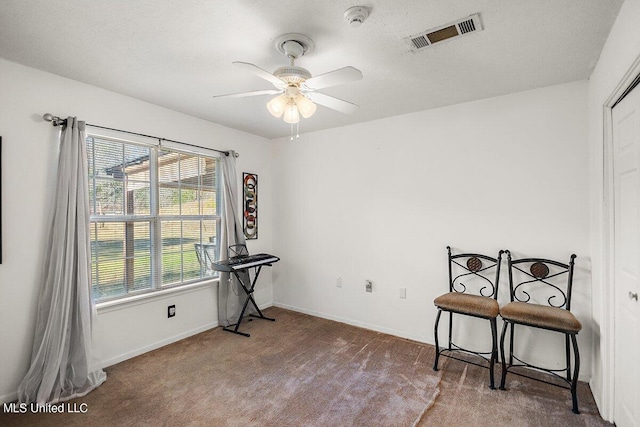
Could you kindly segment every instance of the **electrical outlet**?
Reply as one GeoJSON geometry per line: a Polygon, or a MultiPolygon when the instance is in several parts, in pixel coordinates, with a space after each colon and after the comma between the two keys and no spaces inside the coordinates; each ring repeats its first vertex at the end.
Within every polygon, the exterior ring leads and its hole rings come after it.
{"type": "Polygon", "coordinates": [[[343,282],[342,277],[338,277],[336,282],[336,286],[339,288],[342,288],[343,282]]]}
{"type": "Polygon", "coordinates": [[[402,299],[406,299],[406,288],[400,288],[399,291],[399,297],[402,299]]]}
{"type": "Polygon", "coordinates": [[[372,292],[373,281],[372,283],[372,281],[367,279],[366,281],[365,279],[365,288],[366,292],[372,292]]]}
{"type": "Polygon", "coordinates": [[[171,305],[169,306],[168,307],[168,318],[174,317],[176,314],[176,309],[175,305],[171,305]]]}

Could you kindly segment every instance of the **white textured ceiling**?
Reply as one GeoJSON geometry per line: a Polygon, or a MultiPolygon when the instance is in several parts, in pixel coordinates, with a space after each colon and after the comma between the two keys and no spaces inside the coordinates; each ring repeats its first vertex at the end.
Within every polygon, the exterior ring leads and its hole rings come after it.
{"type": "Polygon", "coordinates": [[[232,65],[233,61],[249,62],[271,72],[288,62],[274,47],[275,38],[290,31],[305,34],[315,42],[315,51],[295,62],[316,75],[349,65],[359,68],[365,77],[360,81],[320,91],[360,105],[359,112],[347,116],[320,106],[313,117],[301,120],[299,132],[303,133],[588,78],[620,8],[623,0],[378,0],[362,1],[280,0],[0,0],[0,57],[133,97],[237,129],[270,138],[289,135],[289,125],[271,116],[264,106],[270,97],[212,99],[214,95],[273,88],[269,83],[232,65]],[[468,16],[479,12],[484,31],[413,53],[403,38],[468,16]],[[358,4],[372,10],[368,20],[359,28],[351,28],[343,19],[344,10],[358,4]]]}

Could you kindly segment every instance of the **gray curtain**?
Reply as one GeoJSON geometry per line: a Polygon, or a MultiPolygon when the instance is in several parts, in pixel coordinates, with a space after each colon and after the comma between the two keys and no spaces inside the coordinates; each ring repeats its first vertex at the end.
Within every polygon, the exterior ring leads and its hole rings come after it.
{"type": "MultiPolygon", "coordinates": [[[[223,220],[223,231],[220,246],[220,256],[223,260],[229,257],[227,246],[246,243],[239,214],[239,198],[237,176],[235,162],[235,152],[230,150],[228,155],[223,155],[221,159],[223,178],[224,207],[223,220]]],[[[242,307],[246,298],[246,294],[233,274],[221,273],[219,282],[218,301],[218,321],[220,326],[228,326],[237,323],[242,307]]],[[[244,315],[256,312],[250,303],[244,315]]],[[[248,273],[243,273],[242,277],[245,284],[248,277],[248,273]]]]}
{"type": "Polygon", "coordinates": [[[91,298],[90,277],[89,199],[87,161],[85,142],[85,123],[70,116],[61,133],[57,183],[48,239],[46,243],[42,287],[40,292],[33,349],[30,368],[18,389],[18,400],[23,403],[53,403],[85,395],[106,380],[106,373],[98,368],[92,353],[92,318],[95,313],[91,298]]]}

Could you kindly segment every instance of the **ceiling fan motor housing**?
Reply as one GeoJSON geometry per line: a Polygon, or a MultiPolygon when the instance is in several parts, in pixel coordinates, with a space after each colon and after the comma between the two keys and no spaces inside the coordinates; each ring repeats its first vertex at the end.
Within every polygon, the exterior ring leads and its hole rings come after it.
{"type": "Polygon", "coordinates": [[[273,74],[277,77],[284,81],[289,85],[298,85],[302,83],[311,77],[311,73],[304,68],[295,66],[285,66],[277,69],[273,74]]]}

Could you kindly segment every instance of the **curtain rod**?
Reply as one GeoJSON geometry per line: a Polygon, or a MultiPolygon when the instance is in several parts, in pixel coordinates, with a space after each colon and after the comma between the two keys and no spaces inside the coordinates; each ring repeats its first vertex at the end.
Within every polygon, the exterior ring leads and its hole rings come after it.
{"type": "MultiPolygon", "coordinates": [[[[229,151],[220,150],[212,148],[200,146],[192,144],[174,140],[164,138],[140,133],[107,127],[86,123],[86,126],[125,133],[140,136],[156,139],[161,142],[164,141],[180,144],[192,147],[214,151],[229,156],[229,151]]],[[[47,113],[42,116],[45,121],[51,122],[53,126],[62,126],[66,125],[67,120],[54,115],[47,113]]],[[[239,157],[239,153],[235,153],[235,157],[239,157]]]]}

